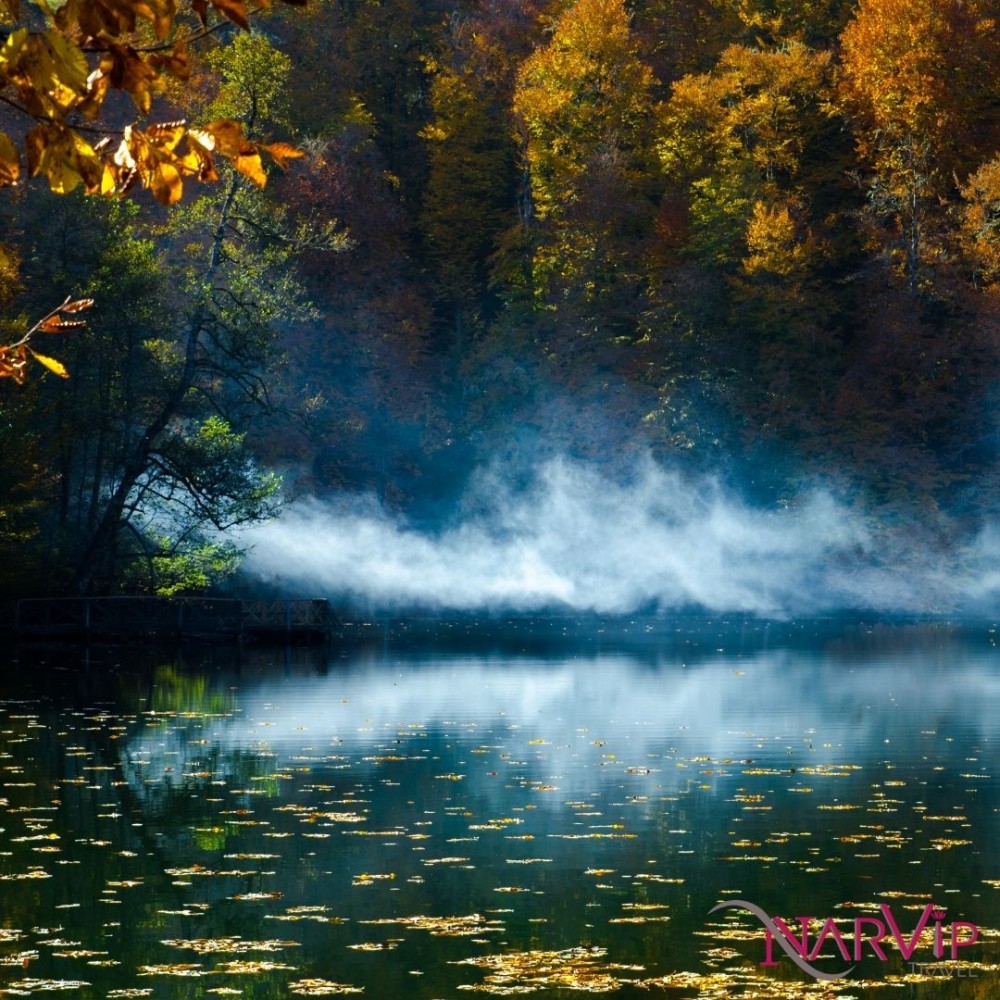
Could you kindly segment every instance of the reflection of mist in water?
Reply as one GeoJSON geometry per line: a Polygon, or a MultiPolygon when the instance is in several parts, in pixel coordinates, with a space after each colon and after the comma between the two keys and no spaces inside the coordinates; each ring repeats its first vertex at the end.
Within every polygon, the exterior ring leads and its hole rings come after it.
{"type": "MultiPolygon", "coordinates": [[[[266,745],[278,767],[344,752],[352,757],[434,741],[462,747],[502,743],[530,773],[543,777],[556,766],[562,788],[575,794],[620,777],[627,768],[656,768],[658,788],[668,789],[691,779],[672,762],[699,756],[737,764],[748,761],[785,768],[837,763],[905,762],[952,751],[948,738],[960,734],[985,751],[992,741],[1000,698],[995,652],[945,644],[935,649],[908,649],[866,657],[780,649],[736,657],[719,654],[692,667],[674,663],[657,667],[624,655],[601,656],[586,660],[464,657],[428,662],[348,663],[323,676],[266,677],[240,684],[236,715],[204,721],[198,735],[223,752],[266,745]],[[590,764],[599,743],[615,763],[595,770],[590,764]],[[544,750],[530,741],[545,740],[544,750]]],[[[169,740],[161,729],[145,730],[129,742],[128,753],[158,758],[165,750],[189,757],[188,736],[179,721],[169,740]]]]}
{"type": "Polygon", "coordinates": [[[611,481],[585,465],[565,460],[542,465],[533,484],[517,490],[498,469],[483,473],[472,483],[459,518],[436,531],[414,529],[397,519],[371,514],[370,504],[306,502],[290,509],[282,519],[247,534],[254,550],[247,564],[251,572],[291,590],[306,586],[375,606],[535,610],[562,606],[582,611],[621,613],[649,607],[694,607],[775,615],[803,614],[834,608],[928,611],[985,609],[1000,593],[1000,578],[991,557],[998,548],[996,532],[987,531],[967,540],[961,550],[945,551],[915,538],[915,524],[897,539],[823,491],[807,490],[778,509],[756,509],[708,479],[694,481],[645,461],[627,482],[611,481]]]}

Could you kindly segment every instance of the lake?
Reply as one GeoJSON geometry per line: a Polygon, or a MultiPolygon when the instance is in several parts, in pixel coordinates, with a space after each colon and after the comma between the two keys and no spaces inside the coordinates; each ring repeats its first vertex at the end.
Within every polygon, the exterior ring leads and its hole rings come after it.
{"type": "Polygon", "coordinates": [[[441,1000],[470,995],[733,997],[990,997],[1000,993],[1000,664],[995,623],[659,619],[646,620],[353,623],[332,647],[74,648],[23,646],[8,652],[0,686],[0,984],[11,996],[58,990],[80,997],[309,996],[349,994],[441,1000]]]}

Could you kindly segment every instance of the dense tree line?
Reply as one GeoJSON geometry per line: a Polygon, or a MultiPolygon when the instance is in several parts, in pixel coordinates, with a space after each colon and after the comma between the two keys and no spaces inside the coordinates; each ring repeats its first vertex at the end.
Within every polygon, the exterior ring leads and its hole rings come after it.
{"type": "Polygon", "coordinates": [[[471,467],[499,456],[520,470],[559,451],[614,466],[642,453],[736,476],[763,502],[776,502],[802,476],[852,489],[866,509],[947,533],[974,529],[997,489],[996,398],[1000,280],[1000,3],[995,0],[633,0],[322,0],[303,10],[275,12],[234,41],[215,31],[184,52],[191,75],[163,95],[181,118],[239,122],[243,140],[284,160],[285,141],[305,155],[262,189],[240,164],[220,161],[217,182],[173,207],[52,194],[25,184],[4,193],[0,293],[7,339],[68,294],[95,299],[86,330],[60,333],[60,355],[72,378],[42,372],[19,387],[0,382],[0,527],[8,589],[180,589],[202,586],[235,564],[221,528],[268,515],[284,475],[284,492],[355,490],[420,519],[459,491],[471,467]]]}

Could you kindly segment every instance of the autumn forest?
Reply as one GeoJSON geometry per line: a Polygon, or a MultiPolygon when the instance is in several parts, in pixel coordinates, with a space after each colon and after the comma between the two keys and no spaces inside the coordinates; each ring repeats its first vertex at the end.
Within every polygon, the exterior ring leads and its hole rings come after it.
{"type": "Polygon", "coordinates": [[[472,469],[501,462],[515,483],[546,457],[562,455],[623,476],[640,455],[694,475],[715,474],[760,506],[794,505],[802,482],[824,486],[904,545],[955,546],[989,525],[999,486],[996,370],[1000,346],[1000,0],[314,0],[248,12],[241,0],[65,3],[56,15],[7,0],[0,24],[0,344],[30,343],[0,357],[0,397],[0,588],[8,598],[57,593],[175,593],[205,590],[232,575],[241,557],[229,529],[267,518],[300,495],[368,494],[379,507],[429,525],[460,498],[472,469]]]}

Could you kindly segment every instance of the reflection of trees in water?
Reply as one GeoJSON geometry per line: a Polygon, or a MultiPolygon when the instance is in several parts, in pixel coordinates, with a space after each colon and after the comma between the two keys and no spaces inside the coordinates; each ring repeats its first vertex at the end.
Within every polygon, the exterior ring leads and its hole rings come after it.
{"type": "Polygon", "coordinates": [[[232,687],[224,690],[219,686],[211,684],[209,677],[202,673],[186,673],[172,665],[166,664],[156,668],[151,681],[151,694],[149,698],[147,712],[160,713],[176,713],[203,716],[216,716],[229,714],[236,709],[236,698],[232,687]]]}
{"type": "MultiPolygon", "coordinates": [[[[60,936],[107,952],[123,966],[79,975],[96,986],[182,986],[183,980],[135,979],[139,965],[191,960],[160,941],[228,936],[299,939],[304,947],[274,957],[303,971],[269,971],[251,980],[196,980],[276,997],[289,976],[321,974],[343,982],[372,982],[372,967],[341,946],[352,941],[417,933],[363,929],[358,920],[420,913],[447,916],[511,905],[503,934],[511,949],[549,947],[557,934],[611,948],[616,957],[664,970],[670,943],[694,941],[719,886],[738,884],[747,899],[778,891],[790,908],[813,903],[822,914],[857,891],[849,880],[863,869],[877,877],[868,887],[922,891],[931,880],[978,888],[983,872],[965,871],[969,848],[932,854],[936,864],[910,868],[940,831],[908,810],[919,798],[931,816],[963,812],[978,850],[995,841],[995,782],[955,783],[956,776],[989,763],[967,761],[995,716],[1000,683],[991,676],[996,655],[985,647],[922,640],[918,630],[911,645],[801,652],[785,646],[660,666],[619,653],[594,657],[364,654],[318,675],[304,655],[291,669],[279,649],[224,669],[218,650],[200,667],[159,658],[142,668],[39,673],[33,681],[45,698],[6,707],[8,773],[32,787],[11,789],[7,838],[58,829],[60,854],[34,853],[41,841],[12,844],[0,874],[43,864],[53,879],[8,883],[10,927],[63,926],[60,936]],[[643,932],[608,921],[636,915],[625,903],[669,904],[670,921],[643,932]],[[345,927],[264,920],[303,904],[351,917],[345,927]],[[846,859],[880,850],[866,823],[903,828],[910,839],[870,863],[846,859]],[[846,862],[821,875],[796,874],[795,866],[842,855],[846,862]],[[894,817],[871,817],[870,808],[879,795],[901,801],[894,817]],[[806,766],[831,761],[861,767],[843,774],[807,774],[806,766]],[[724,860],[756,852],[779,856],[781,868],[724,860]],[[355,887],[354,875],[393,871],[393,879],[355,887]],[[423,863],[447,855],[469,856],[469,866],[423,863]],[[507,858],[553,858],[546,864],[507,865],[507,858]],[[843,802],[857,810],[817,812],[818,804],[843,802]],[[235,897],[280,893],[284,897],[254,904],[235,897]],[[226,876],[175,874],[198,865],[226,876]],[[744,809],[756,792],[770,811],[744,809]],[[861,835],[863,847],[844,847],[840,838],[861,835]],[[891,777],[907,784],[877,791],[891,777]],[[498,885],[523,889],[497,895],[498,885]]],[[[419,934],[419,942],[399,947],[399,961],[411,964],[416,946],[441,995],[451,995],[443,944],[419,934]]],[[[66,976],[70,961],[53,959],[30,938],[11,947],[43,953],[29,974],[66,976]]],[[[383,956],[385,974],[405,978],[409,965],[383,956]]]]}

